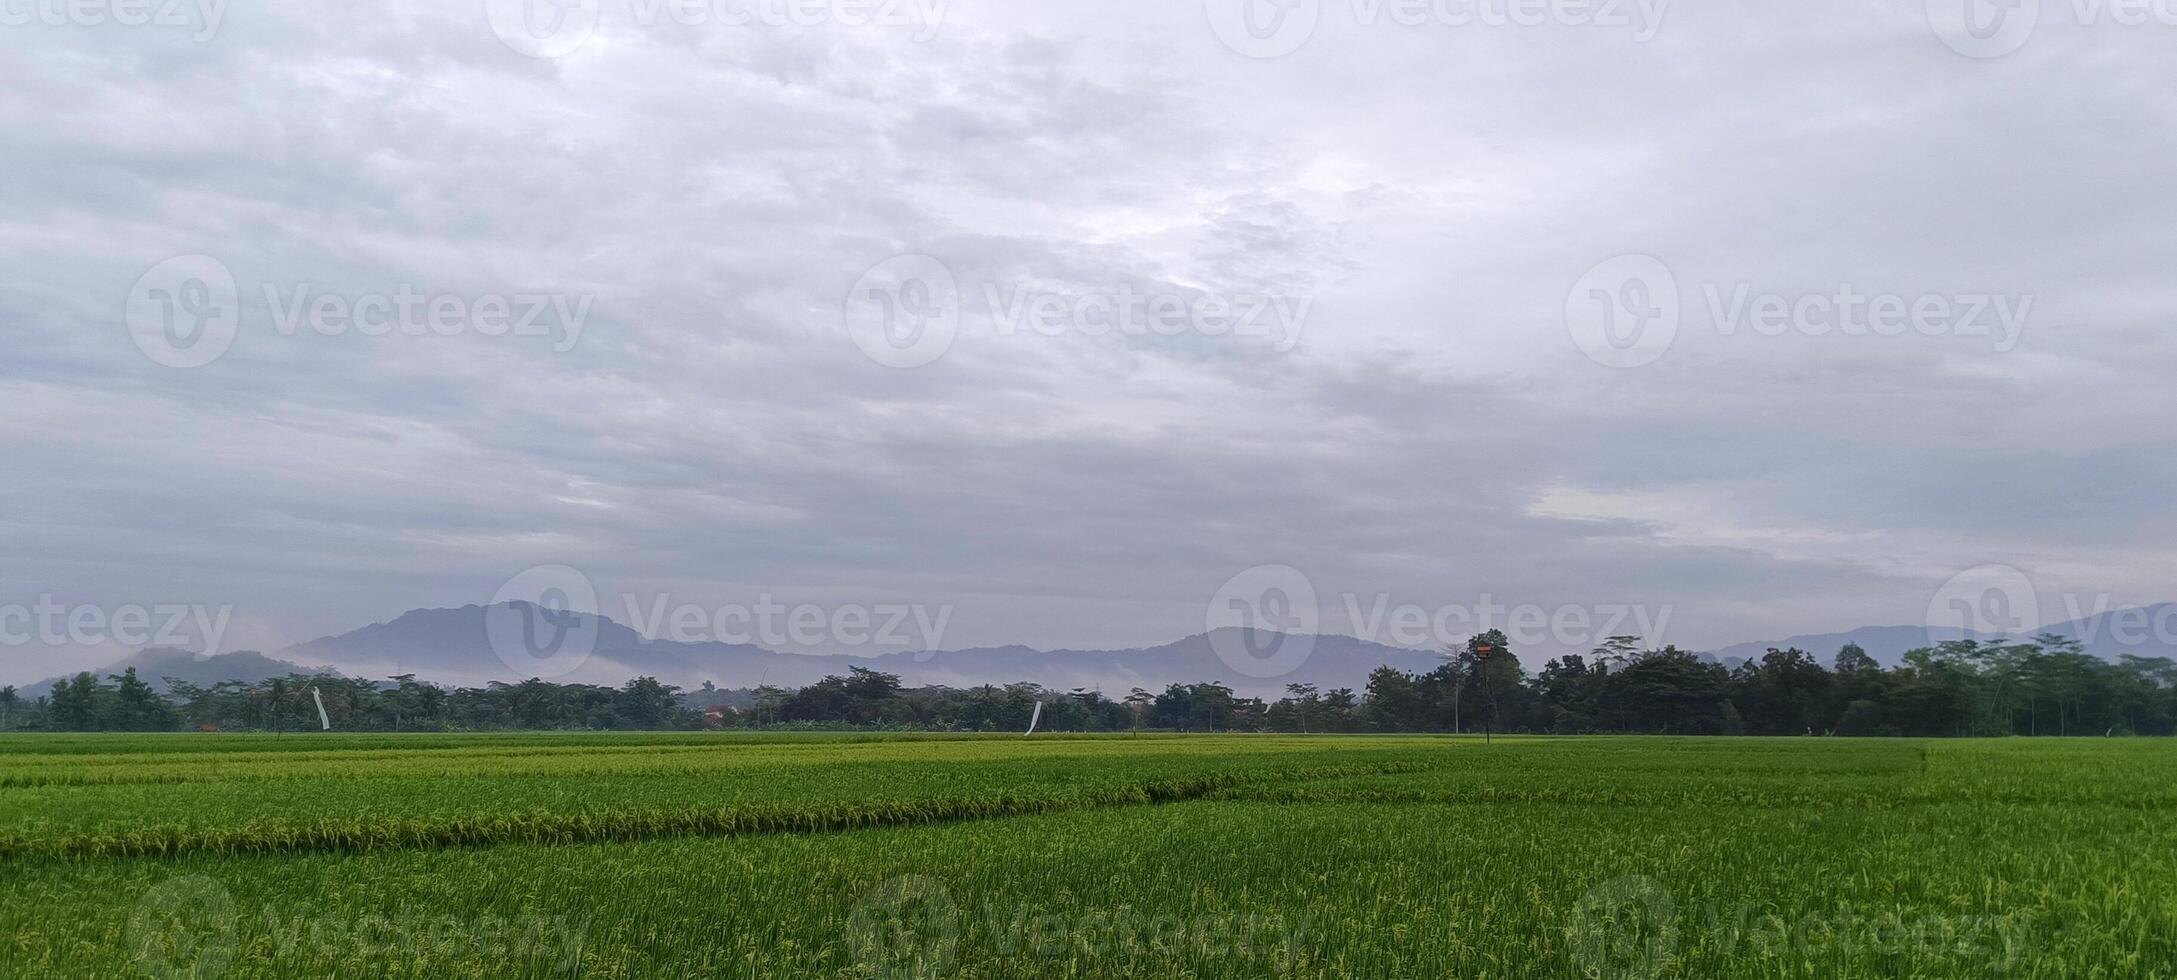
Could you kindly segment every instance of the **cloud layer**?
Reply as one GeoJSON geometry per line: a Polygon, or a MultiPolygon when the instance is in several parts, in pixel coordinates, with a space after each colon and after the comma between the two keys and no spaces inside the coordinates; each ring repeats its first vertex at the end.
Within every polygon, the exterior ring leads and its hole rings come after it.
{"type": "MultiPolygon", "coordinates": [[[[2172,282],[2174,26],[2045,5],[2028,39],[1999,58],[1965,57],[1909,2],[1780,9],[1666,7],[1652,34],[1566,16],[1491,25],[1488,4],[1303,3],[1314,28],[1281,57],[1251,58],[1219,36],[1223,2],[1026,5],[970,0],[859,26],[853,5],[603,3],[583,44],[555,59],[515,51],[476,2],[299,9],[239,0],[185,25],[77,23],[66,10],[0,28],[0,150],[16,191],[0,197],[0,514],[0,603],[228,605],[255,646],[343,630],[415,607],[481,603],[525,567],[570,564],[611,595],[671,596],[673,602],[921,603],[955,608],[945,645],[1131,646],[1198,632],[1219,585],[1253,565],[1303,570],[1335,631],[1348,594],[1400,604],[1668,605],[1674,642],[1694,646],[1883,622],[1915,622],[1953,574],[1993,562],[2024,568],[2040,589],[2142,603],[2172,598],[2172,282]],[[1605,367],[1573,339],[1582,276],[1623,254],[1661,261],[1681,305],[1667,350],[1641,367],[1605,367]],[[155,305],[146,271],[197,254],[231,272],[239,322],[225,354],[199,368],[162,365],[130,333],[155,305]],[[952,291],[861,294],[958,327],[934,362],[904,369],[868,357],[850,334],[866,275],[900,254],[934,258],[952,291]],[[1806,299],[1840,292],[1954,303],[1938,335],[1854,333],[1806,299]],[[455,330],[367,331],[404,292],[460,303],[455,330]],[[2008,347],[1964,317],[1973,302],[2029,307],[2008,347]],[[478,311],[533,300],[537,332],[488,330],[478,311]],[[1753,319],[1763,296],[1787,311],[1779,325],[1753,319]]],[[[111,650],[16,645],[0,677],[42,676],[111,650]]]]}

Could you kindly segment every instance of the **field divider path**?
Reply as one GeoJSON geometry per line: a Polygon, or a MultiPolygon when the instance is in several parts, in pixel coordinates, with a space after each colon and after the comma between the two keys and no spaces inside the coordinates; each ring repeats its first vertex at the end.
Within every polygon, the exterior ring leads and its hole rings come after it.
{"type": "Polygon", "coordinates": [[[1067,811],[1156,805],[1202,799],[1240,787],[1428,771],[1442,764],[1398,761],[1296,769],[1282,772],[1207,773],[1049,795],[1003,793],[888,801],[843,801],[784,807],[707,807],[574,813],[550,811],[494,815],[239,827],[149,827],[116,834],[75,834],[42,839],[0,838],[0,861],[25,862],[101,859],[260,856],[483,848],[510,844],[567,845],[798,833],[810,834],[996,819],[1067,811]]]}

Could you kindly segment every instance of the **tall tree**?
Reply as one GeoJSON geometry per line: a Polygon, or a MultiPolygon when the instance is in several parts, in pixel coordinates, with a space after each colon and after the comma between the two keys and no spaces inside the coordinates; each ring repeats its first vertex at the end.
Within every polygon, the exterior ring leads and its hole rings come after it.
{"type": "Polygon", "coordinates": [[[1301,732],[1305,734],[1310,732],[1310,723],[1316,710],[1321,705],[1317,686],[1312,684],[1293,683],[1286,686],[1290,702],[1293,706],[1294,717],[1301,732]]]}
{"type": "Polygon", "coordinates": [[[1500,630],[1492,630],[1469,638],[1459,657],[1465,668],[1460,682],[1466,689],[1466,704],[1485,710],[1486,732],[1508,727],[1507,722],[1517,717],[1526,693],[1524,669],[1511,649],[1508,637],[1500,630]]]}
{"type": "Polygon", "coordinates": [[[108,676],[117,683],[107,727],[122,731],[166,731],[174,728],[178,719],[172,705],[159,696],[153,688],[139,678],[135,667],[129,667],[122,674],[108,676]]]}
{"type": "Polygon", "coordinates": [[[1600,704],[1605,723],[1621,731],[1675,734],[1709,734],[1723,732],[1728,673],[1722,665],[1705,662],[1694,654],[1670,646],[1661,650],[1649,651],[1609,676],[1600,704]]]}
{"type": "Polygon", "coordinates": [[[96,678],[87,670],[55,685],[50,696],[51,708],[50,713],[55,727],[70,731],[91,731],[97,727],[100,719],[101,690],[96,678]]]}

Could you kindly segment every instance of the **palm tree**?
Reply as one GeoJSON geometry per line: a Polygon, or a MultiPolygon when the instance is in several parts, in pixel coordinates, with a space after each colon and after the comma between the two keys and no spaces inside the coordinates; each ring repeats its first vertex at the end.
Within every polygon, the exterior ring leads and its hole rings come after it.
{"type": "Polygon", "coordinates": [[[264,688],[260,689],[259,696],[265,704],[265,712],[270,714],[273,730],[276,734],[281,732],[282,719],[281,714],[289,697],[289,686],[286,678],[277,677],[269,680],[264,688]]]}
{"type": "Polygon", "coordinates": [[[1148,709],[1154,702],[1155,696],[1136,686],[1122,701],[1133,710],[1135,721],[1135,732],[1139,732],[1148,709]]]}
{"type": "Polygon", "coordinates": [[[9,685],[0,687],[0,731],[6,730],[8,714],[13,707],[21,702],[16,686],[9,685]]]}
{"type": "Polygon", "coordinates": [[[1286,686],[1290,701],[1293,705],[1303,734],[1309,733],[1308,721],[1311,709],[1318,703],[1318,685],[1293,683],[1286,686]]]}

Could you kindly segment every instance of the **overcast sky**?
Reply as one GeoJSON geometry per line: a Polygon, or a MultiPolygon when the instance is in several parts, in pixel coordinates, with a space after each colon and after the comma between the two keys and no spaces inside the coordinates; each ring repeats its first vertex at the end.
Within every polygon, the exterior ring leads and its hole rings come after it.
{"type": "MultiPolygon", "coordinates": [[[[153,24],[5,0],[0,59],[0,459],[0,605],[233,607],[224,646],[271,648],[427,607],[485,603],[531,566],[579,568],[616,619],[625,594],[685,603],[927,604],[952,610],[940,645],[1127,646],[1199,633],[1220,586],[1256,565],[1299,569],[1335,633],[1349,604],[1668,609],[1670,642],[1699,647],[1877,623],[1917,623],[1953,575],[1993,563],[2026,573],[2042,603],[2175,600],[2172,427],[2177,27],[2048,1],[2033,24],[1982,22],[1963,34],[1919,2],[1537,7],[1539,24],[1499,18],[1503,2],[1410,9],[1340,0],[1275,5],[1193,0],[782,5],[542,7],[464,3],[152,5],[153,24]]],[[[0,679],[42,676],[110,653],[94,643],[10,645],[0,679]]]]}

